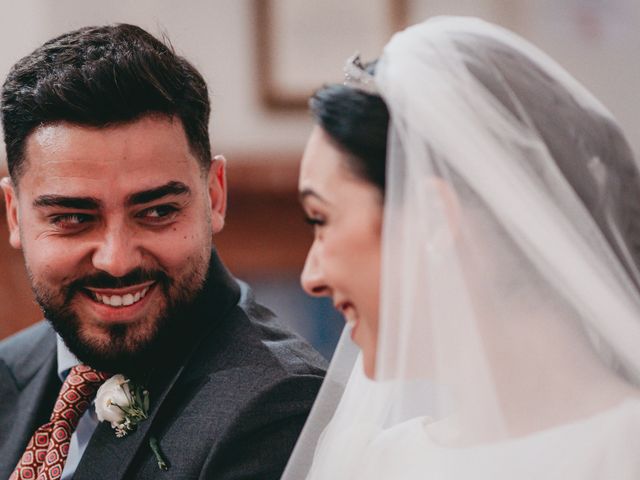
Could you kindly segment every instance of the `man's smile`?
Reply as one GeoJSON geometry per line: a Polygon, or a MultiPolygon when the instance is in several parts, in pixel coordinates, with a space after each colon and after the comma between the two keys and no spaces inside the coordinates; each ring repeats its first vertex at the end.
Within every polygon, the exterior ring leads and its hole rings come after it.
{"type": "Polygon", "coordinates": [[[94,300],[113,307],[130,306],[140,301],[146,295],[149,290],[155,283],[153,280],[142,284],[120,289],[105,289],[87,288],[94,300]]]}
{"type": "Polygon", "coordinates": [[[153,294],[157,290],[155,287],[157,282],[153,281],[149,281],[141,284],[119,289],[105,289],[87,288],[83,289],[85,294],[79,297],[85,299],[84,303],[92,313],[92,316],[101,322],[110,323],[132,323],[142,318],[146,310],[160,299],[152,300],[153,294]]]}
{"type": "Polygon", "coordinates": [[[116,295],[107,295],[95,294],[95,299],[103,303],[114,307],[127,306],[131,305],[137,302],[147,294],[148,288],[144,288],[142,291],[138,291],[134,294],[116,295]]]}

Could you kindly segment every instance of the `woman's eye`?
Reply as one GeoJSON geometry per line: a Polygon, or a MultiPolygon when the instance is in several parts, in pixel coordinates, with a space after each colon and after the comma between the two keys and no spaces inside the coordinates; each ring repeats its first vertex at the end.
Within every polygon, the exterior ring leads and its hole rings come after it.
{"type": "Polygon", "coordinates": [[[326,220],[324,218],[308,216],[309,215],[305,216],[305,222],[310,225],[316,227],[323,226],[326,224],[326,220]]]}

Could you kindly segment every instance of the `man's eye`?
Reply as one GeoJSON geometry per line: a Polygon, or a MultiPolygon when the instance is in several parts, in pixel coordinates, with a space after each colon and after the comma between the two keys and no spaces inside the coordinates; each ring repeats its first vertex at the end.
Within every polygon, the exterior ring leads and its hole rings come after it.
{"type": "Polygon", "coordinates": [[[66,214],[54,215],[50,217],[50,223],[60,228],[73,228],[87,223],[91,221],[93,217],[91,215],[85,214],[72,213],[70,214],[66,214]]]}
{"type": "Polygon", "coordinates": [[[170,219],[174,217],[178,213],[179,209],[174,206],[170,205],[160,205],[145,209],[137,215],[137,217],[143,219],[152,221],[170,219]]]}

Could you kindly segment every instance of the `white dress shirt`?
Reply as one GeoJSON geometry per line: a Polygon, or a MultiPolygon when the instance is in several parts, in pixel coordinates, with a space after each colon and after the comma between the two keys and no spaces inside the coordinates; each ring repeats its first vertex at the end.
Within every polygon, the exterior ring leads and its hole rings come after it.
{"type": "MultiPolygon", "coordinates": [[[[98,423],[93,402],[80,419],[76,429],[71,438],[69,451],[66,463],[60,480],[68,480],[72,479],[78,465],[86,447],[98,423]]],[[[57,371],[58,375],[63,383],[71,368],[81,363],[68,349],[60,337],[57,335],[57,371]]]]}

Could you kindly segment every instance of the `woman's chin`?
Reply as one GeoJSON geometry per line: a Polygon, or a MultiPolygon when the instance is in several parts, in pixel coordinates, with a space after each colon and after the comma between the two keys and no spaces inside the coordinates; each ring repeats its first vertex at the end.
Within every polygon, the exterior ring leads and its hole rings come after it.
{"type": "Polygon", "coordinates": [[[375,378],[375,360],[376,354],[375,350],[373,351],[369,351],[370,349],[365,347],[364,349],[361,345],[363,357],[363,369],[366,377],[372,380],[376,379],[375,378]]]}

